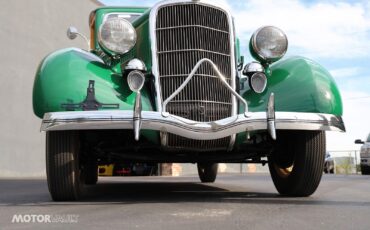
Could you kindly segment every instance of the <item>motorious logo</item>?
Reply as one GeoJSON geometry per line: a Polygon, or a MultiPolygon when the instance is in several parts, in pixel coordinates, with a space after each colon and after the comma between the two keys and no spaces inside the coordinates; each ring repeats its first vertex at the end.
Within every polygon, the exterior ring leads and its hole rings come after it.
{"type": "Polygon", "coordinates": [[[79,215],[54,215],[34,214],[15,214],[12,219],[12,223],[77,223],[78,221],[79,215]]]}

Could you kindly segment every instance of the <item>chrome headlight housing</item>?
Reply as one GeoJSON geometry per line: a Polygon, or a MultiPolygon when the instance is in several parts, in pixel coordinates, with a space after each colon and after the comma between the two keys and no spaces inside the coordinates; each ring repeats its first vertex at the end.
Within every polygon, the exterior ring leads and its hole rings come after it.
{"type": "Polygon", "coordinates": [[[137,38],[136,30],[135,29],[130,22],[122,18],[117,17],[111,18],[107,17],[109,18],[105,19],[99,29],[98,36],[98,40],[100,45],[105,49],[109,51],[113,52],[117,54],[124,54],[128,52],[135,46],[137,38]]]}
{"type": "Polygon", "coordinates": [[[287,51],[288,47],[288,41],[287,37],[284,32],[280,29],[276,27],[272,26],[266,26],[259,29],[252,35],[250,43],[250,50],[253,57],[259,61],[267,63],[272,63],[280,59],[284,56],[287,51]]]}

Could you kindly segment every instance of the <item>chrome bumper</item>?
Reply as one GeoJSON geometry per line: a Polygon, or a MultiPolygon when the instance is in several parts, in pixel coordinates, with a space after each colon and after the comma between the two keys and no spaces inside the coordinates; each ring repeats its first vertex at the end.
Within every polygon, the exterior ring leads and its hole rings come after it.
{"type": "Polygon", "coordinates": [[[121,129],[132,129],[135,135],[135,139],[139,140],[140,130],[152,130],[159,131],[163,133],[171,133],[191,139],[204,140],[210,140],[223,138],[234,134],[253,131],[266,130],[270,135],[272,139],[276,139],[276,130],[312,130],[335,131],[345,131],[344,123],[340,117],[328,114],[287,112],[275,112],[274,94],[272,93],[267,104],[266,112],[248,112],[248,104],[226,81],[224,77],[213,62],[208,59],[201,59],[194,67],[190,74],[178,89],[168,98],[164,102],[160,112],[156,112],[142,111],[140,89],[136,94],[135,105],[133,111],[94,111],[72,112],[63,112],[45,113],[42,123],[41,131],[71,130],[98,130],[121,129]],[[180,93],[194,76],[199,67],[205,62],[209,63],[215,71],[216,75],[224,86],[244,105],[244,113],[226,118],[221,120],[209,122],[199,122],[190,120],[171,114],[166,111],[167,104],[180,93]]]}
{"type": "MultiPolygon", "coordinates": [[[[141,111],[141,129],[168,132],[188,138],[202,140],[208,140],[221,138],[229,136],[233,134],[249,131],[268,130],[268,121],[270,118],[266,112],[262,112],[248,113],[248,117],[243,114],[212,122],[196,122],[173,115],[165,117],[159,112],[155,112],[141,111]]],[[[58,112],[45,114],[42,122],[41,131],[72,130],[85,130],[134,129],[134,111],[116,111],[94,111],[72,112],[58,112]]],[[[334,131],[345,131],[344,123],[340,117],[328,114],[285,112],[275,112],[275,126],[276,130],[311,130],[334,131]]]]}

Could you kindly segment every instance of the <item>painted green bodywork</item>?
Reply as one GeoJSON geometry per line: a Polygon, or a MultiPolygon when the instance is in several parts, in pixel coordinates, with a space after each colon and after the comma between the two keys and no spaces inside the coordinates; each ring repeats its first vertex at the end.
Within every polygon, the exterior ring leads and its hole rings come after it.
{"type": "MultiPolygon", "coordinates": [[[[33,91],[33,104],[34,112],[38,117],[42,118],[45,113],[52,112],[65,111],[60,104],[67,103],[81,103],[86,97],[86,91],[88,86],[89,80],[95,80],[95,91],[96,99],[101,103],[114,104],[118,104],[120,110],[128,110],[133,111],[133,107],[136,94],[130,91],[126,80],[123,78],[121,73],[114,72],[110,67],[98,61],[97,57],[92,54],[82,50],[72,48],[57,51],[46,57],[40,64],[36,74],[33,91]]],[[[149,93],[147,88],[143,88],[142,93],[142,107],[144,111],[153,111],[153,107],[151,102],[149,93]]],[[[158,141],[156,132],[144,132],[143,135],[152,140],[158,141]]]]}
{"type": "MultiPolygon", "coordinates": [[[[102,22],[104,15],[114,12],[127,12],[142,13],[143,15],[132,23],[137,32],[137,42],[135,46],[130,52],[115,59],[109,54],[103,52],[95,38],[95,50],[89,52],[78,49],[65,49],[54,52],[45,58],[41,63],[37,71],[34,85],[33,98],[34,113],[41,119],[45,113],[65,111],[60,104],[67,103],[81,103],[85,98],[89,80],[94,80],[96,96],[100,103],[119,104],[119,110],[133,110],[134,100],[135,95],[130,91],[125,78],[121,73],[121,64],[135,58],[143,60],[148,70],[147,78],[154,78],[151,74],[152,62],[151,43],[149,33],[149,15],[150,11],[146,8],[122,8],[108,7],[95,10],[95,32],[102,22]],[[106,63],[101,62],[95,55],[99,55],[106,63]]],[[[302,57],[293,57],[279,61],[269,67],[268,87],[264,93],[258,95],[248,88],[248,84],[240,91],[240,95],[247,100],[250,112],[265,111],[268,98],[271,93],[275,93],[276,111],[323,113],[341,116],[343,112],[341,97],[337,87],[329,72],[317,63],[302,57]]],[[[143,88],[142,93],[143,111],[156,111],[152,94],[148,88],[143,88]]],[[[152,131],[143,131],[142,135],[155,144],[159,144],[159,133],[152,131]]],[[[240,43],[237,39],[236,46],[236,60],[241,61],[240,43]]],[[[245,140],[245,134],[238,134],[237,145],[245,140]]],[[[239,108],[239,112],[244,112],[242,104],[239,108]]]]}
{"type": "MultiPolygon", "coordinates": [[[[307,112],[332,114],[341,116],[343,112],[341,97],[337,86],[330,73],[317,63],[311,60],[301,57],[292,57],[280,61],[270,66],[271,76],[268,77],[268,82],[267,89],[261,94],[254,93],[248,86],[239,93],[247,100],[249,106],[249,110],[253,112],[260,111],[265,111],[268,98],[271,93],[275,93],[275,107],[276,111],[295,112],[307,112]]],[[[243,106],[241,106],[239,111],[243,111],[243,106]]]]}
{"type": "MultiPolygon", "coordinates": [[[[268,67],[269,73],[265,73],[268,77],[268,82],[266,90],[261,94],[257,94],[252,91],[246,83],[244,90],[240,90],[240,94],[248,103],[250,112],[266,111],[267,102],[271,93],[275,94],[275,110],[283,112],[297,112],[320,113],[333,114],[341,117],[343,113],[342,101],[340,93],[334,80],[328,71],[316,62],[303,57],[291,57],[280,61],[268,67]]],[[[237,146],[246,140],[245,132],[237,135],[236,146],[237,146]]],[[[244,111],[244,106],[240,104],[239,111],[244,111]]]]}

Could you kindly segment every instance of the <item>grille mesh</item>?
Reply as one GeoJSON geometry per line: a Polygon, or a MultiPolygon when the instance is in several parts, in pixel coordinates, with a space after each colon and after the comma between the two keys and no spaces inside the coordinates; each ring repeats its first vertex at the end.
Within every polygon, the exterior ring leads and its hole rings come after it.
{"type": "MultiPolygon", "coordinates": [[[[156,25],[158,68],[162,99],[164,100],[170,96],[184,81],[198,61],[204,58],[212,60],[218,67],[220,71],[225,77],[228,83],[231,83],[232,66],[231,59],[229,24],[227,15],[221,10],[207,6],[198,4],[177,4],[175,5],[167,5],[159,9],[157,13],[156,25]]],[[[230,116],[232,109],[232,100],[231,93],[222,84],[216,76],[216,73],[208,63],[204,63],[198,70],[196,74],[186,87],[167,105],[167,111],[173,114],[189,119],[202,122],[207,122],[222,119],[230,116]]],[[[188,149],[226,149],[230,142],[230,137],[214,140],[205,141],[193,140],[170,134],[168,136],[168,147],[176,147],[188,149]]]]}

